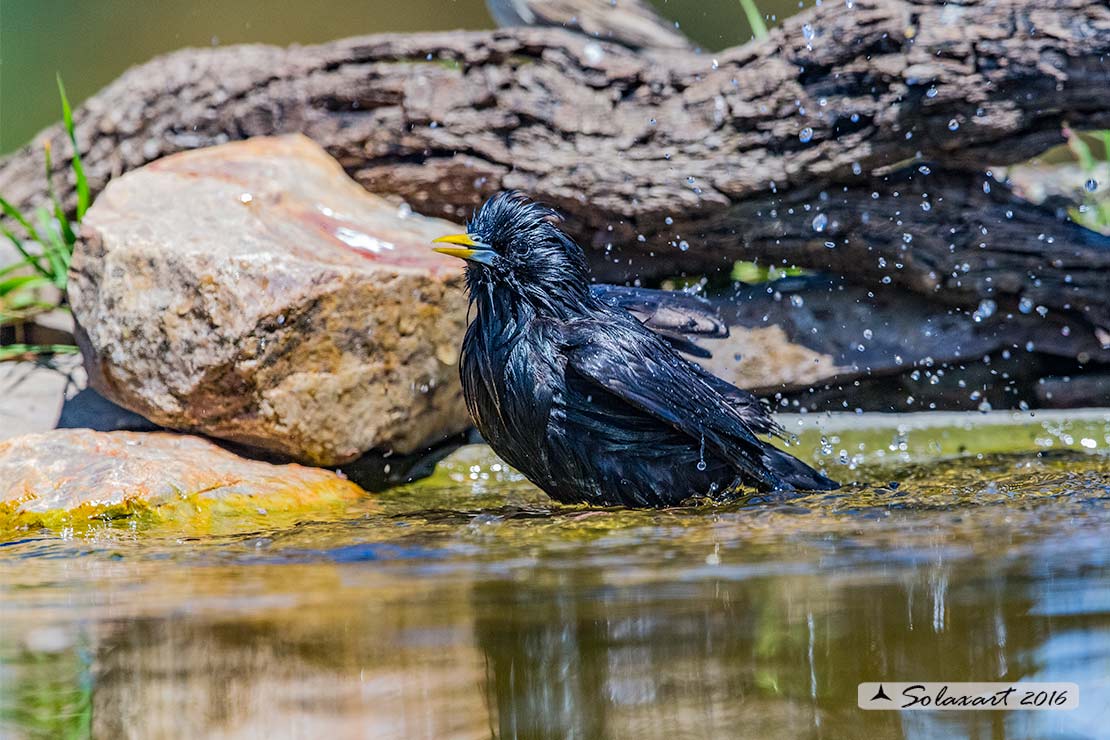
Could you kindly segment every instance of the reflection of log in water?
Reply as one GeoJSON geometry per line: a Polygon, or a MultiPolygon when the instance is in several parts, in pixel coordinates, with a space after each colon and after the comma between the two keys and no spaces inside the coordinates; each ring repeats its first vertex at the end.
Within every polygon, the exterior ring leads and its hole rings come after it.
{"type": "MultiPolygon", "coordinates": [[[[1005,574],[984,572],[982,582],[960,575],[955,592],[948,588],[954,565],[940,564],[882,584],[804,576],[611,585],[597,571],[541,568],[511,582],[479,583],[473,596],[478,644],[487,656],[487,691],[499,738],[734,736],[740,727],[744,737],[901,736],[899,714],[856,711],[856,682],[913,676],[912,680],[1016,680],[1039,669],[1035,656],[1044,638],[1045,618],[1029,614],[1040,594],[1024,590],[1005,574]],[[967,588],[976,590],[968,608],[967,588]]],[[[1002,718],[967,712],[952,720],[972,733],[990,733],[1002,718]]]]}
{"type": "MultiPolygon", "coordinates": [[[[423,212],[459,218],[493,190],[520,187],[566,211],[578,236],[593,249],[600,277],[652,276],[715,270],[735,259],[794,264],[837,275],[868,290],[889,282],[938,306],[1041,318],[1063,331],[1053,351],[1084,363],[1110,362],[1110,238],[1080,228],[1054,212],[1031,205],[980,173],[984,166],[1020,161],[1062,141],[1063,122],[1077,129],[1110,126],[1110,89],[1105,83],[1105,58],[1110,52],[1110,11],[1102,0],[1078,0],[1049,7],[1017,0],[960,5],[939,1],[861,0],[826,4],[789,19],[763,42],[708,55],[659,48],[640,53],[551,29],[372,37],[290,49],[254,46],[178,52],[127,73],[78,110],[78,133],[94,189],[120,173],[175,151],[254,135],[301,130],[325,146],[368,189],[401,197],[423,212]]],[[[41,151],[30,146],[0,162],[0,192],[21,206],[43,199],[41,151]]],[[[56,152],[66,151],[64,133],[58,127],[47,131],[56,152]]],[[[57,176],[64,181],[67,163],[56,157],[57,176]]]]}

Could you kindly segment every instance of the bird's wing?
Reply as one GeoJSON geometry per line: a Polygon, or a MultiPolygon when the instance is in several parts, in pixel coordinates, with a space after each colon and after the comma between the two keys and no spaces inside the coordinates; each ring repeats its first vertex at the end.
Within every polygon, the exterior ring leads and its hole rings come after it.
{"type": "Polygon", "coordinates": [[[766,403],[750,392],[737,387],[725,380],[709,372],[695,363],[691,363],[695,369],[709,385],[715,389],[737,412],[756,433],[772,435],[781,438],[786,438],[785,430],[774,420],[766,403]]]}
{"type": "Polygon", "coordinates": [[[729,333],[728,327],[713,304],[701,297],[680,291],[659,290],[604,284],[593,284],[590,292],[609,306],[621,308],[631,313],[645,325],[656,331],[667,331],[682,334],[716,337],[727,337],[729,333]]]}
{"type": "Polygon", "coordinates": [[[754,476],[768,479],[761,481],[773,488],[781,484],[761,462],[764,444],[755,435],[744,417],[716,387],[705,379],[704,372],[672,351],[656,337],[632,322],[618,320],[610,322],[583,320],[570,324],[566,335],[568,368],[632,406],[685,434],[754,476]]]}
{"type": "Polygon", "coordinates": [[[692,356],[707,358],[712,356],[710,352],[689,340],[687,336],[699,336],[721,338],[729,336],[729,328],[714,306],[703,298],[683,292],[599,284],[591,285],[592,295],[608,305],[628,311],[642,323],[663,338],[674,348],[692,356]]]}

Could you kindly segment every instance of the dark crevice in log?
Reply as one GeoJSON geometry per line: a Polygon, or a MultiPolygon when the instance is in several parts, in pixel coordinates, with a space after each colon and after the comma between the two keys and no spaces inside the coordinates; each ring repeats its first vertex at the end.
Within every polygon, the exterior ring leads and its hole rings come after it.
{"type": "Polygon", "coordinates": [[[977,409],[984,403],[996,407],[1077,405],[1100,397],[1081,394],[1105,387],[1099,383],[1078,383],[1069,394],[1067,381],[1057,377],[1046,390],[1044,376],[1108,372],[1110,365],[1082,351],[1083,337],[1061,334],[1062,324],[1051,316],[998,313],[985,316],[934,303],[889,285],[871,290],[826,277],[809,276],[738,288],[734,294],[711,299],[731,328],[728,338],[698,342],[714,356],[700,362],[712,371],[791,409],[892,411],[977,409]]]}
{"type": "Polygon", "coordinates": [[[840,274],[857,283],[878,287],[887,284],[897,285],[941,303],[994,312],[1051,316],[1088,340],[1083,350],[1100,357],[1110,355],[1110,237],[1089,231],[1053,212],[1024,202],[990,176],[929,169],[925,164],[879,180],[835,188],[816,186],[791,190],[781,196],[738,203],[715,227],[726,234],[730,224],[743,224],[714,250],[727,260],[761,258],[766,263],[806,266],[840,274]]]}

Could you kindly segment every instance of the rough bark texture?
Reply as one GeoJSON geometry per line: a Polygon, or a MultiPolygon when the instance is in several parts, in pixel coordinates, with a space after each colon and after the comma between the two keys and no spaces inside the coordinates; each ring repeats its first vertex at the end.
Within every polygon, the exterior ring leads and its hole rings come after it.
{"type": "MultiPolygon", "coordinates": [[[[1061,141],[1060,124],[1081,128],[1110,127],[1110,9],[1103,0],[999,0],[958,4],[932,0],[860,0],[827,4],[790,19],[763,42],[707,56],[678,51],[637,52],[556,30],[537,29],[357,38],[314,47],[248,46],[178,52],[130,71],[78,110],[78,136],[95,189],[119,173],[175,151],[260,134],[300,130],[325,146],[367,189],[402,197],[422,212],[458,218],[495,189],[515,186],[553,203],[568,215],[571,227],[595,252],[599,275],[607,278],[711,269],[735,258],[794,263],[840,274],[867,285],[885,279],[943,303],[969,308],[1038,306],[1070,326],[1066,352],[1105,359],[1110,351],[1110,240],[1018,199],[1001,186],[976,174],[984,165],[1017,162],[1061,141]]],[[[0,163],[0,192],[23,205],[42,197],[40,153],[32,146],[0,163]]],[[[60,130],[51,129],[56,153],[66,151],[60,130]]]]}

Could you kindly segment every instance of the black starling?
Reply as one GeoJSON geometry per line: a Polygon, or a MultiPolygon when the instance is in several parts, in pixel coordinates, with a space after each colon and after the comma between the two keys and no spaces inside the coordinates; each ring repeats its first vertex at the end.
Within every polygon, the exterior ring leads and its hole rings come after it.
{"type": "Polygon", "coordinates": [[[686,295],[668,306],[664,292],[591,285],[584,252],[560,227],[559,214],[513,191],[492,196],[476,213],[465,234],[443,237],[437,251],[467,260],[466,282],[476,313],[463,342],[460,372],[465,399],[477,428],[495,452],[556,500],[601,505],[670,506],[694,496],[735,497],[743,484],[762,491],[831,490],[839,485],[755,435],[781,433],[761,400],[713,375],[681,356],[674,347],[683,348],[683,333],[718,329],[698,300],[686,295]],[[649,325],[642,324],[627,308],[633,308],[649,325]]]}

